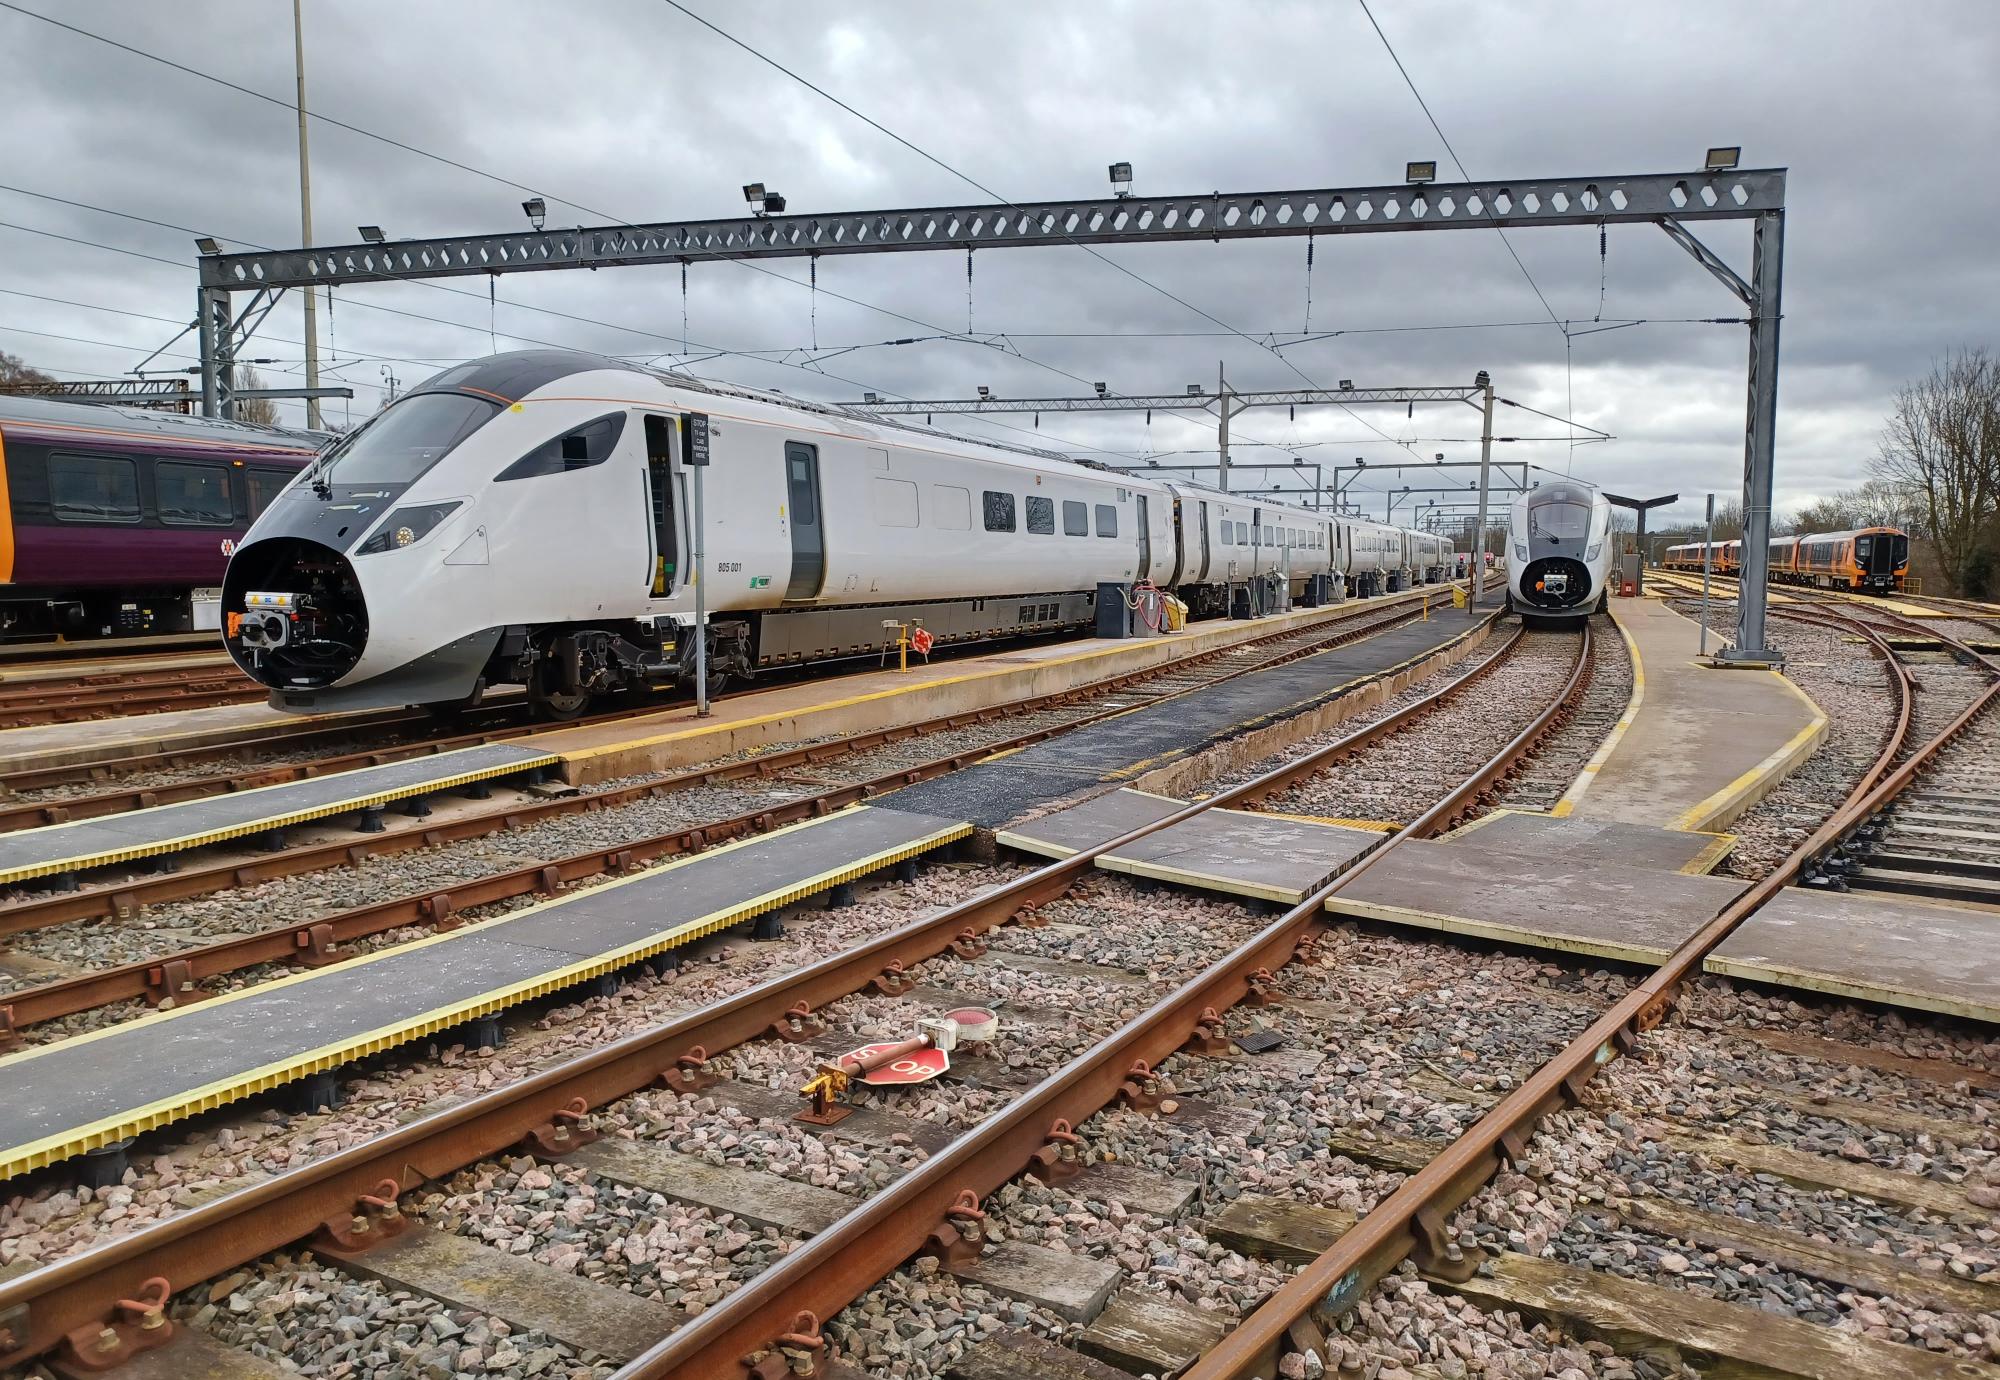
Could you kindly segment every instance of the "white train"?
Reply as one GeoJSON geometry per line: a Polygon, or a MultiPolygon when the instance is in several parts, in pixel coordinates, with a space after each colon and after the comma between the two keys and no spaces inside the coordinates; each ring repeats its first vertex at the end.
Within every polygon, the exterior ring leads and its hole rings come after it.
{"type": "Polygon", "coordinates": [[[1566,479],[1544,483],[1513,501],[1509,523],[1509,607],[1529,622],[1576,620],[1607,609],[1611,560],[1611,505],[1599,489],[1581,481],[1566,479]]]}
{"type": "Polygon", "coordinates": [[[1379,593],[1448,576],[1456,559],[1446,539],[890,423],[855,411],[658,373],[594,355],[539,349],[495,356],[442,372],[326,451],[258,520],[230,561],[223,600],[229,651],[282,708],[305,711],[469,702],[491,684],[523,684],[546,715],[578,714],[595,694],[693,677],[690,461],[706,463],[703,522],[711,677],[880,652],[898,624],[917,621],[941,644],[1092,627],[1099,584],[1148,582],[1181,595],[1196,615],[1251,612],[1285,586],[1295,601],[1379,593]]]}

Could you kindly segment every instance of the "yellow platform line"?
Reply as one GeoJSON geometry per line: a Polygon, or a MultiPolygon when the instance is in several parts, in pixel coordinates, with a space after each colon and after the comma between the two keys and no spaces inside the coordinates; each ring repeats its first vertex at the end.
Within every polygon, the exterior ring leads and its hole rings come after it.
{"type": "Polygon", "coordinates": [[[1627,647],[1632,669],[1633,688],[1622,716],[1550,812],[1553,816],[1566,817],[1572,814],[1636,719],[1644,700],[1645,682],[1643,661],[1636,640],[1614,613],[1612,619],[1627,647]]]}
{"type": "MultiPolygon", "coordinates": [[[[0,1179],[24,1173],[233,1102],[308,1075],[348,1063],[621,968],[970,835],[972,825],[949,825],[911,842],[875,853],[571,964],[364,1032],[22,1145],[0,1150],[0,1179]]],[[[453,942],[486,930],[473,927],[428,937],[202,1001],[198,1005],[163,1011],[0,1059],[0,1070],[85,1043],[127,1034],[137,1027],[159,1025],[282,988],[357,969],[421,948],[453,942]]],[[[821,826],[871,807],[856,805],[828,816],[725,844],[592,888],[588,895],[627,886],[775,837],[821,826]]],[[[506,920],[571,903],[579,896],[564,896],[508,913],[506,920]]]]}
{"type": "MultiPolygon", "coordinates": [[[[474,770],[454,773],[401,787],[367,792],[308,808],[293,810],[239,824],[214,828],[154,841],[64,856],[0,870],[0,884],[169,853],[251,835],[477,782],[559,765],[562,759],[549,752],[531,758],[474,770]]],[[[58,831],[103,824],[103,818],[93,818],[22,831],[11,837],[30,838],[50,837],[58,831]]],[[[262,792],[284,790],[300,783],[286,782],[233,793],[224,798],[234,801],[252,798],[262,792]]],[[[185,809],[178,803],[118,815],[120,821],[141,818],[154,810],[185,809]]],[[[444,762],[449,753],[430,760],[444,762]]]]}
{"type": "Polygon", "coordinates": [[[1716,832],[1771,791],[1814,751],[1828,729],[1829,717],[1805,691],[1775,668],[1765,670],[1803,703],[1811,717],[1809,723],[1766,757],[1722,788],[1673,819],[1666,827],[1692,832],[1716,832]]]}

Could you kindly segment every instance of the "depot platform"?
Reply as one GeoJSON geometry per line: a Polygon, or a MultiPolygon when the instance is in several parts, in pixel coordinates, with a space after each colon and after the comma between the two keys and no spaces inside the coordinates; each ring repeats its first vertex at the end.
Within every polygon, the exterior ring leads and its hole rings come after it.
{"type": "Polygon", "coordinates": [[[550,753],[512,743],[493,743],[341,773],[0,835],[0,884],[82,871],[145,857],[162,855],[377,807],[393,802],[497,779],[555,769],[561,760],[550,753]]]}
{"type": "Polygon", "coordinates": [[[2000,1024],[2000,913],[1894,898],[1882,894],[1789,887],[1748,919],[1707,958],[1706,970],[1734,977],[2000,1024]]]}
{"type": "Polygon", "coordinates": [[[35,1169],[617,970],[969,835],[968,824],[858,805],[826,817],[716,848],[485,922],[145,1017],[0,1060],[0,1179],[35,1169]]]}
{"type": "Polygon", "coordinates": [[[1284,721],[1302,719],[1364,686],[1415,668],[1453,644],[1465,645],[1500,616],[1497,610],[1469,611],[1447,609],[1343,646],[1246,674],[1179,697],[1156,701],[1020,750],[998,754],[968,768],[879,798],[886,807],[953,815],[993,829],[1047,804],[1129,781],[1218,744],[1284,721]]]}
{"type": "Polygon", "coordinates": [[[1632,656],[1634,689],[1626,711],[1607,741],[1551,813],[1697,832],[1719,830],[1774,789],[1815,749],[1827,730],[1826,714],[1779,672],[1767,669],[1716,669],[1699,660],[1699,625],[1672,610],[1660,597],[1613,599],[1610,609],[1632,656]]]}
{"type": "Polygon", "coordinates": [[[1344,622],[1399,607],[1414,611],[1429,603],[1434,624],[1450,595],[1433,587],[1246,620],[1205,620],[1172,634],[1124,639],[1073,639],[924,663],[913,658],[907,672],[895,669],[893,654],[881,669],[815,678],[714,701],[709,718],[697,718],[691,705],[612,724],[586,726],[537,735],[536,744],[564,758],[564,778],[579,785],[642,772],[669,770],[809,737],[864,733],[975,712],[1026,699],[1087,688],[1203,653],[1224,652],[1252,641],[1320,627],[1336,633],[1344,622]]]}

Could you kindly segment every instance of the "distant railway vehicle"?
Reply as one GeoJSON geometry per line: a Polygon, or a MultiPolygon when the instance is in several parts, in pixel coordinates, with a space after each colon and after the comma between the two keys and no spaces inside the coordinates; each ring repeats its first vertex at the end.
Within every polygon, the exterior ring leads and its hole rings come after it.
{"type": "Polygon", "coordinates": [[[231,561],[223,593],[231,655],[287,709],[310,710],[467,701],[492,684],[522,684],[546,716],[579,714],[594,695],[694,677],[690,462],[705,463],[704,570],[710,676],[748,676],[767,669],[879,653],[887,625],[918,622],[936,645],[1092,627],[1099,584],[1148,585],[1177,593],[1197,616],[1248,610],[1258,591],[1283,584],[1308,599],[1338,579],[1362,594],[1443,578],[1451,553],[1443,538],[957,437],[771,393],[715,385],[572,351],[536,350],[496,356],[439,373],[328,451],[259,520],[231,561]]]}
{"type": "MultiPolygon", "coordinates": [[[[1865,592],[1900,592],[1905,588],[1909,559],[1909,537],[1900,529],[1883,526],[1836,533],[1804,534],[1771,539],[1768,546],[1769,577],[1772,582],[1865,592]]],[[[1697,572],[1703,568],[1704,543],[1696,542],[1667,547],[1661,564],[1668,569],[1697,572]]],[[[1717,574],[1739,575],[1741,571],[1741,541],[1715,543],[1712,570],[1717,574]]]]}
{"type": "Polygon", "coordinates": [[[1608,599],[1611,512],[1608,500],[1594,486],[1568,479],[1544,484],[1514,500],[1509,518],[1509,607],[1530,622],[1571,621],[1605,610],[1608,599]]]}
{"type": "Polygon", "coordinates": [[[0,397],[0,638],[125,635],[215,628],[227,558],[260,513],[311,458],[325,437],[134,408],[84,405],[32,398],[0,397]]]}

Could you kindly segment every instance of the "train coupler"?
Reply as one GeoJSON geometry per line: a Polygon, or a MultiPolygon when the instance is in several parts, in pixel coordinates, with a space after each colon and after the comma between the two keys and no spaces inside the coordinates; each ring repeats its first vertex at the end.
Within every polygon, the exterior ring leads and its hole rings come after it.
{"type": "Polygon", "coordinates": [[[144,1281],[139,1299],[117,1299],[111,1321],[85,1325],[68,1333],[53,1361],[53,1370],[64,1375],[96,1374],[108,1371],[173,1339],[176,1327],[164,1312],[172,1292],[168,1280],[157,1276],[144,1281]]]}

